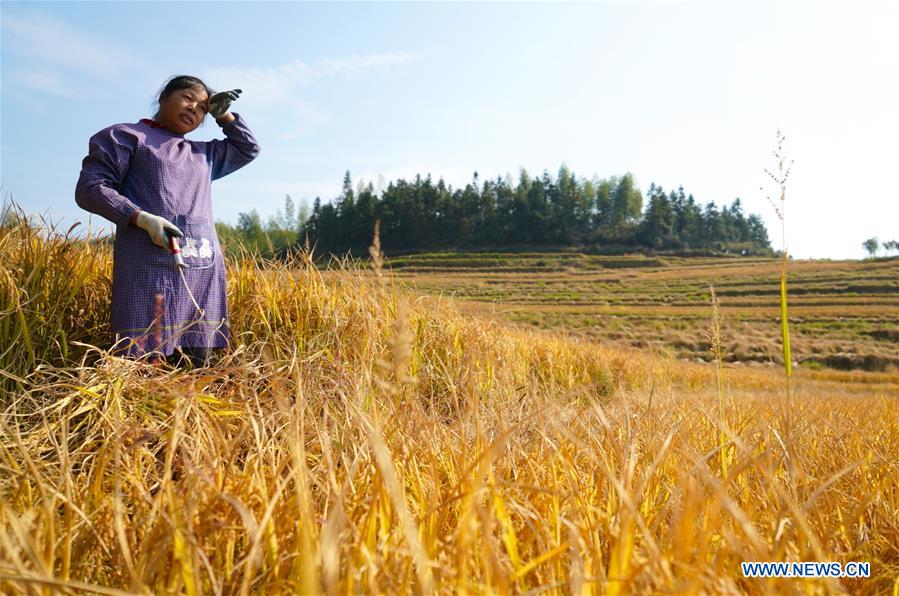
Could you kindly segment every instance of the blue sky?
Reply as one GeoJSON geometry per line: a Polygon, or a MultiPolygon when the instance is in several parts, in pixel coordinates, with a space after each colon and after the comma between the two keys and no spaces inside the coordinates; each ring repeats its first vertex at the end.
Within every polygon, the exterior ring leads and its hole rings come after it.
{"type": "MultiPolygon", "coordinates": [[[[90,135],[111,124],[152,116],[154,97],[167,77],[195,73],[216,89],[242,88],[245,92],[232,108],[243,115],[263,148],[257,161],[212,186],[216,219],[234,222],[239,212],[256,208],[265,219],[281,207],[288,192],[296,201],[337,196],[346,169],[356,182],[431,174],[459,187],[477,170],[482,179],[526,169],[534,176],[566,163],[577,175],[607,177],[632,171],[644,192],[652,182],[671,190],[681,184],[701,202],[729,203],[740,196],[746,210],[763,216],[774,244],[780,247],[780,226],[761,186],[769,187],[763,168],[772,168],[777,126],[787,135],[786,150],[795,161],[786,203],[788,250],[800,258],[859,258],[863,239],[899,239],[899,193],[893,179],[899,156],[899,2],[657,2],[573,3],[1,2],[0,180],[4,196],[65,224],[88,218],[74,203],[73,191],[90,135]]],[[[221,135],[211,119],[189,137],[204,141],[221,135]]],[[[106,222],[93,216],[93,228],[106,222]]]]}

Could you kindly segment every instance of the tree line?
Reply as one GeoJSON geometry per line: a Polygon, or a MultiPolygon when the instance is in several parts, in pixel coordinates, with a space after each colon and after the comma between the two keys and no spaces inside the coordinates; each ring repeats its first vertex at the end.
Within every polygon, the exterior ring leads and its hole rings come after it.
{"type": "Polygon", "coordinates": [[[509,176],[481,181],[477,173],[463,188],[454,188],[440,179],[434,182],[431,176],[394,180],[377,191],[372,183],[353,185],[349,171],[345,175],[340,195],[327,204],[317,197],[310,212],[296,214],[289,195],[284,208],[264,226],[257,212],[241,213],[236,226],[216,223],[223,243],[237,234],[248,245],[279,250],[294,242],[309,243],[320,252],[365,254],[371,242],[375,219],[380,221],[382,247],[387,251],[408,251],[453,248],[490,250],[525,246],[550,248],[576,246],[608,250],[699,250],[756,254],[772,252],[766,229],[759,215],[745,215],[739,198],[720,209],[713,201],[702,205],[682,189],[667,191],[652,183],[645,199],[632,174],[604,179],[579,178],[563,164],[555,178],[546,170],[541,177],[532,177],[522,168],[515,183],[509,176]]]}

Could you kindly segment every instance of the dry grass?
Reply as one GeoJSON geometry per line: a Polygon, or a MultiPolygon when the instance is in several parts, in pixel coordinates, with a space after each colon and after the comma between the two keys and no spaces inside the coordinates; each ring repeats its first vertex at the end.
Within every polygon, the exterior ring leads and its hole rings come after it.
{"type": "MultiPolygon", "coordinates": [[[[856,377],[797,371],[792,431],[782,429],[782,377],[769,371],[723,368],[719,393],[714,365],[689,364],[548,333],[511,328],[460,313],[449,300],[414,297],[349,265],[324,278],[303,254],[289,264],[231,261],[228,281],[236,348],[208,369],[187,372],[156,368],[69,342],[69,360],[52,349],[55,334],[27,328],[45,363],[36,369],[16,358],[3,365],[7,382],[0,391],[0,591],[7,593],[351,593],[458,592],[485,593],[754,592],[890,592],[899,580],[899,411],[895,406],[896,379],[885,374],[865,396],[845,391],[856,377]],[[739,562],[771,560],[871,561],[871,578],[863,580],[748,580],[740,577],[739,562]]],[[[2,232],[2,273],[20,285],[31,275],[18,242],[30,241],[50,272],[81,251],[65,238],[42,239],[30,228],[2,232]]],[[[58,297],[60,317],[89,305],[86,321],[103,317],[102,283],[108,283],[109,253],[102,247],[74,298],[58,297]]],[[[0,325],[33,325],[41,298],[22,290],[3,312],[0,325]]]]}

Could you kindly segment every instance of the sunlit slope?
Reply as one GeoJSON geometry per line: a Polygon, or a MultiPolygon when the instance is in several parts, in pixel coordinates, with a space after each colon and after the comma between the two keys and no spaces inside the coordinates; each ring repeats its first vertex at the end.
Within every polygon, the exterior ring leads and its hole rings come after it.
{"type": "MultiPolygon", "coordinates": [[[[481,307],[479,311],[499,314],[503,320],[544,328],[569,330],[596,340],[652,350],[681,357],[708,359],[705,331],[710,309],[710,285],[719,296],[723,315],[724,360],[735,362],[780,362],[783,356],[779,346],[779,260],[727,257],[709,258],[648,257],[640,256],[608,257],[572,253],[480,254],[453,253],[404,256],[390,261],[398,278],[412,286],[430,293],[447,294],[481,307]]],[[[899,369],[899,258],[858,261],[791,261],[788,268],[789,306],[793,357],[805,367],[883,371],[899,369]]]]}

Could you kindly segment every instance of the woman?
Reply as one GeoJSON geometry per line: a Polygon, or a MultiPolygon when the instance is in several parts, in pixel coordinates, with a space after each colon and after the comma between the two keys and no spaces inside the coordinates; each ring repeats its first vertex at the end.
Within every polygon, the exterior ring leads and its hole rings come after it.
{"type": "Polygon", "coordinates": [[[240,89],[215,93],[198,78],[178,75],[167,82],[158,98],[158,110],[154,117],[131,124],[117,124],[104,129],[90,138],[89,153],[84,160],[74,196],[78,205],[115,223],[111,328],[117,335],[116,351],[136,358],[144,355],[171,356],[176,350],[188,358],[194,366],[204,366],[212,349],[225,347],[229,341],[224,262],[212,215],[211,181],[230,174],[255,159],[260,149],[242,117],[230,112],[230,104],[240,96],[240,89]],[[226,139],[201,142],[184,138],[203,122],[208,111],[224,132],[226,139]],[[178,268],[169,244],[171,235],[179,240],[186,269],[178,268]]]}

